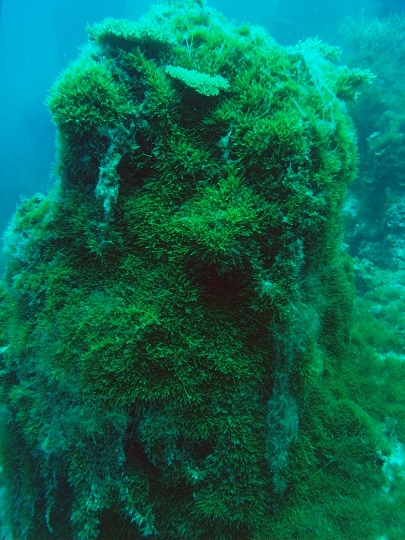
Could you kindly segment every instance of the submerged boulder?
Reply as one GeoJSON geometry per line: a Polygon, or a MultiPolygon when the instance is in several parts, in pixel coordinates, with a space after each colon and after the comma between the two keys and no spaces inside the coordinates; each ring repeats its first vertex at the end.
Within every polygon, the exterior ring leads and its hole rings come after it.
{"type": "MultiPolygon", "coordinates": [[[[87,28],[90,40],[77,61],[63,72],[49,93],[48,104],[58,129],[58,183],[50,194],[36,196],[20,205],[5,236],[8,262],[3,293],[2,384],[8,422],[2,451],[10,506],[10,524],[16,538],[96,538],[229,539],[258,537],[279,511],[291,483],[289,456],[294,446],[302,478],[314,459],[322,472],[322,451],[307,441],[325,441],[332,410],[341,424],[360,425],[365,437],[374,438],[372,421],[349,401],[336,403],[328,392],[317,390],[326,368],[343,356],[348,340],[353,297],[350,262],[341,252],[341,210],[346,187],[356,173],[355,134],[343,100],[353,98],[359,85],[370,80],[369,73],[337,66],[339,50],[312,39],[288,49],[277,44],[261,27],[235,26],[200,1],[160,4],[137,23],[110,19],[87,28]]],[[[328,447],[323,458],[326,464],[334,449],[328,447]]]]}

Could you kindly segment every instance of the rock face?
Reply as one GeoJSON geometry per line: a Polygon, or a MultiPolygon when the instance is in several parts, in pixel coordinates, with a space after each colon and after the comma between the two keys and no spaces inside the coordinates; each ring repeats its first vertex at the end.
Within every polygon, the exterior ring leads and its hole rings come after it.
{"type": "Polygon", "coordinates": [[[346,187],[356,172],[356,151],[353,128],[342,101],[354,97],[357,87],[370,78],[368,73],[335,66],[339,50],[311,39],[290,50],[277,45],[263,29],[231,25],[219,14],[199,2],[167,2],[137,22],[107,20],[88,29],[90,41],[77,62],[60,75],[47,100],[58,130],[59,183],[51,194],[26,200],[16,212],[7,234],[8,265],[2,299],[3,389],[9,415],[3,452],[10,505],[10,525],[16,538],[80,538],[245,539],[259,536],[296,481],[316,462],[320,480],[334,450],[315,446],[333,438],[332,415],[343,433],[345,422],[360,426],[364,437],[373,438],[371,420],[347,400],[338,403],[319,381],[343,357],[350,328],[352,293],[350,262],[341,254],[341,209],[346,187]]]}
{"type": "Polygon", "coordinates": [[[350,110],[358,131],[360,162],[359,175],[351,187],[352,203],[347,216],[346,236],[351,255],[368,262],[385,272],[390,271],[398,274],[392,279],[403,282],[402,274],[405,268],[405,244],[404,239],[405,217],[405,180],[404,175],[405,157],[405,98],[402,59],[405,53],[404,17],[394,14],[394,10],[390,17],[380,18],[359,17],[359,19],[350,19],[341,27],[351,64],[370,68],[377,75],[374,83],[366,90],[363,101],[351,103],[350,110]]]}

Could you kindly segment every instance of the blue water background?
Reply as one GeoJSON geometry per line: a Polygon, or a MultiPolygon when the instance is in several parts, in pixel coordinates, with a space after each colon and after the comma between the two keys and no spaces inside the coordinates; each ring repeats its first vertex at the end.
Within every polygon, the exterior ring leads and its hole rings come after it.
{"type": "MultiPolygon", "coordinates": [[[[152,0],[137,2],[133,0],[72,0],[65,2],[58,0],[0,0],[0,235],[4,230],[21,197],[28,197],[38,191],[45,192],[51,187],[55,179],[55,129],[44,102],[48,91],[59,72],[77,57],[79,48],[87,39],[85,30],[86,24],[99,21],[106,17],[137,18],[150,8],[152,0]]],[[[221,11],[234,22],[247,22],[265,26],[280,43],[290,45],[306,37],[315,36],[332,44],[340,44],[339,27],[348,15],[354,16],[363,10],[366,15],[383,15],[404,8],[405,0],[385,0],[381,3],[365,0],[303,0],[211,0],[208,5],[221,11]]],[[[4,263],[0,254],[0,272],[4,263]]]]}

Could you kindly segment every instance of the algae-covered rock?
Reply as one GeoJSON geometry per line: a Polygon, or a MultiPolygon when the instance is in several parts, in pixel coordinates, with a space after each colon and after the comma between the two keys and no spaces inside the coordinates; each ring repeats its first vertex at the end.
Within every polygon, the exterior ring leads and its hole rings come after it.
{"type": "Polygon", "coordinates": [[[331,481],[324,471],[333,462],[358,486],[360,464],[375,462],[373,447],[349,459],[342,449],[333,449],[333,438],[349,424],[348,437],[357,429],[365,441],[376,441],[373,421],[347,396],[322,387],[322,379],[343,356],[348,343],[352,302],[351,266],[341,252],[341,210],[346,187],[356,172],[355,134],[341,97],[354,97],[358,85],[371,79],[368,73],[337,66],[338,50],[311,39],[290,50],[277,45],[262,28],[232,25],[201,2],[167,2],[134,23],[109,19],[88,29],[90,41],[79,59],[58,78],[47,100],[58,130],[59,183],[48,196],[37,196],[19,206],[7,233],[8,264],[3,299],[3,392],[9,419],[2,452],[8,485],[11,529],[19,540],[35,538],[78,538],[245,539],[263,536],[277,517],[277,538],[282,538],[280,515],[291,525],[287,494],[301,481],[294,500],[306,502],[305,479],[319,473],[325,492],[331,481]],[[294,455],[294,475],[289,468],[289,454],[294,455]]]}

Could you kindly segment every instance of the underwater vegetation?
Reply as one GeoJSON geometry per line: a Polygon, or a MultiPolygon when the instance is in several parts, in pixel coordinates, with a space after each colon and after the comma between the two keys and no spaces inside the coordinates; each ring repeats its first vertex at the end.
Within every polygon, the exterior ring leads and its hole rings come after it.
{"type": "Polygon", "coordinates": [[[403,537],[404,476],[391,458],[404,431],[404,364],[397,361],[395,346],[382,359],[375,351],[376,321],[364,313],[361,326],[354,325],[353,261],[342,250],[342,208],[347,187],[356,174],[356,133],[345,106],[372,77],[369,71],[339,65],[340,50],[312,38],[288,49],[278,45],[261,27],[235,26],[199,0],[160,4],[137,22],[108,19],[88,28],[89,40],[79,59],[62,73],[49,94],[48,105],[58,129],[58,183],[52,192],[21,203],[6,234],[7,268],[0,299],[3,415],[1,457],[7,494],[9,527],[16,539],[174,539],[197,540],[256,539],[369,539],[385,534],[391,540],[403,537]]]}
{"type": "Polygon", "coordinates": [[[405,267],[405,246],[404,241],[405,219],[405,178],[403,173],[405,165],[405,143],[404,139],[405,119],[404,111],[405,101],[405,89],[403,73],[403,65],[405,54],[405,17],[401,15],[392,15],[383,19],[364,17],[357,19],[348,19],[341,30],[348,49],[348,58],[351,64],[371,69],[376,76],[372,88],[365,88],[362,101],[351,103],[350,112],[355,121],[359,137],[360,173],[350,189],[351,195],[348,216],[347,238],[351,254],[366,259],[385,270],[390,269],[397,270],[405,267]]]}

